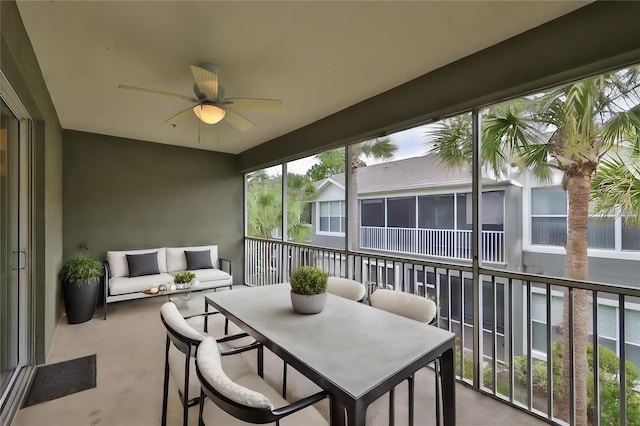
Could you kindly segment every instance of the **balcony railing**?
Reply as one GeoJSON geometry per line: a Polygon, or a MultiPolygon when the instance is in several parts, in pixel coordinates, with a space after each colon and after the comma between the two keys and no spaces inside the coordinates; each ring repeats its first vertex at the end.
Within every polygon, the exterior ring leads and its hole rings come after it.
{"type": "MultiPolygon", "coordinates": [[[[270,240],[245,238],[245,276],[247,285],[265,285],[289,281],[290,272],[303,265],[318,266],[333,275],[347,277],[366,283],[365,303],[376,288],[386,288],[428,296],[438,305],[438,326],[456,333],[456,369],[458,380],[477,390],[543,419],[558,424],[576,424],[575,381],[580,374],[588,376],[589,423],[593,425],[608,424],[635,424],[640,414],[640,396],[634,390],[635,369],[640,366],[640,347],[637,334],[640,324],[630,320],[640,306],[640,289],[546,277],[491,269],[480,266],[478,278],[482,285],[474,289],[473,270],[471,266],[422,261],[384,255],[373,255],[270,240]],[[572,368],[570,376],[570,403],[565,411],[561,410],[559,392],[562,388],[555,365],[559,362],[562,333],[571,343],[576,339],[574,326],[563,328],[563,300],[567,298],[569,324],[573,324],[578,293],[587,296],[589,308],[589,345],[597,341],[601,350],[588,350],[589,372],[572,368]],[[615,316],[604,328],[603,305],[615,316]]],[[[574,345],[569,345],[569,359],[573,360],[576,354],[574,345]]]]}
{"type": "MultiPolygon", "coordinates": [[[[360,230],[360,246],[364,249],[382,250],[387,252],[413,254],[459,260],[472,260],[472,231],[468,230],[433,229],[385,227],[368,227],[362,226],[360,230]]],[[[504,263],[504,231],[482,231],[481,245],[482,249],[482,261],[492,263],[504,263]]]]}

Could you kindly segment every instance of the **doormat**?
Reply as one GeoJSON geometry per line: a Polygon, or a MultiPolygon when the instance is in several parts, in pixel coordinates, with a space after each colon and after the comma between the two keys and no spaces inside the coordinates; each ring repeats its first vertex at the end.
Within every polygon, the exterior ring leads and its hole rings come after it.
{"type": "Polygon", "coordinates": [[[89,356],[38,367],[27,397],[22,408],[48,401],[96,387],[96,355],[94,354],[89,356]]]}

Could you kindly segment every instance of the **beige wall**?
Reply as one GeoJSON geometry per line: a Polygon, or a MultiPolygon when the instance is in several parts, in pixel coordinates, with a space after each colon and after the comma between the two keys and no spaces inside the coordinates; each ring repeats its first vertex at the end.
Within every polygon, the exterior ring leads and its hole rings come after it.
{"type": "Polygon", "coordinates": [[[32,189],[33,201],[32,211],[34,223],[33,247],[31,247],[36,321],[36,359],[38,363],[44,362],[52,342],[60,315],[61,297],[60,285],[57,276],[62,262],[62,133],[59,121],[34,53],[24,28],[15,1],[1,1],[0,6],[2,44],[0,48],[0,66],[7,79],[35,122],[34,131],[35,140],[34,151],[34,162],[32,171],[33,185],[32,189]]]}
{"type": "Polygon", "coordinates": [[[63,242],[65,258],[81,253],[89,253],[104,259],[106,251],[111,250],[173,246],[219,244],[220,255],[233,261],[235,282],[242,282],[243,260],[243,176],[235,171],[235,155],[226,154],[74,131],[65,130],[63,155],[65,168],[63,176],[64,232],[63,242]],[[81,245],[85,245],[89,248],[83,252],[81,245]]]}

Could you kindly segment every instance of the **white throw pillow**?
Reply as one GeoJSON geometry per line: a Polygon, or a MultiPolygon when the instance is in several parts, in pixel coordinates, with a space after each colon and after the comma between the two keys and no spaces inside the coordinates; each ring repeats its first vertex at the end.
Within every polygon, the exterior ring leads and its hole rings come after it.
{"type": "Polygon", "coordinates": [[[230,380],[224,372],[222,368],[221,358],[216,340],[211,337],[204,339],[199,346],[197,351],[196,362],[201,374],[207,382],[211,384],[213,388],[228,398],[240,404],[255,408],[268,409],[273,409],[271,401],[264,395],[240,385],[230,380]]]}

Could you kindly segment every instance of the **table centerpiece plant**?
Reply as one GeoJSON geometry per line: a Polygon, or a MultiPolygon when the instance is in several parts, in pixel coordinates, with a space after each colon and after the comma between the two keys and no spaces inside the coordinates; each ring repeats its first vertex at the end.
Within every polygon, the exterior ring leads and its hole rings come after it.
{"type": "Polygon", "coordinates": [[[174,275],[174,282],[179,290],[180,289],[187,288],[192,284],[196,277],[194,273],[187,271],[179,272],[174,275]]]}
{"type": "Polygon", "coordinates": [[[291,290],[291,300],[294,311],[304,314],[314,314],[322,311],[326,301],[326,293],[328,277],[328,273],[316,267],[308,266],[302,266],[292,273],[290,278],[291,290]]]}

